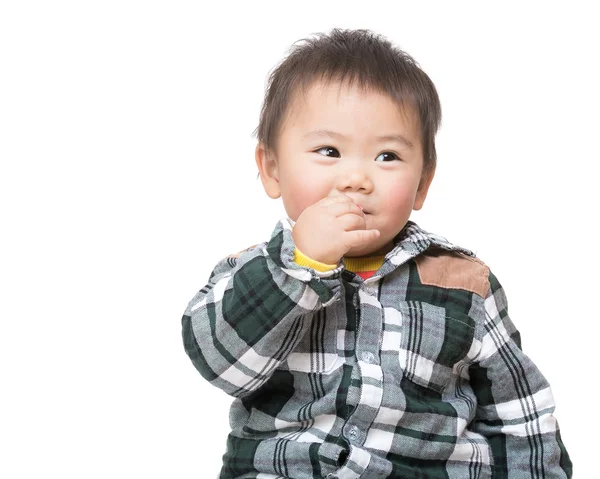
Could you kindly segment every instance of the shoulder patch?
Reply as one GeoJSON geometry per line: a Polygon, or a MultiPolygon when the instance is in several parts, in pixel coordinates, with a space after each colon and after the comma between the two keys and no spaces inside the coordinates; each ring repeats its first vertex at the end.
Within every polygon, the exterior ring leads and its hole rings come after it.
{"type": "Polygon", "coordinates": [[[456,251],[450,251],[433,247],[414,258],[421,283],[428,285],[451,289],[461,289],[469,291],[485,298],[490,285],[488,277],[489,273],[489,267],[479,259],[456,251]]]}
{"type": "Polygon", "coordinates": [[[239,252],[228,255],[228,258],[239,258],[241,254],[249,250],[254,248],[260,244],[256,244],[239,251],[239,252]]]}

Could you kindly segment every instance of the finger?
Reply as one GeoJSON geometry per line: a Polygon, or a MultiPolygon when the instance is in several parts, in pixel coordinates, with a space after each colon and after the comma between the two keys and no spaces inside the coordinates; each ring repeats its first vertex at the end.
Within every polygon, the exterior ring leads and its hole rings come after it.
{"type": "Polygon", "coordinates": [[[321,200],[323,205],[327,206],[338,203],[354,203],[354,201],[350,197],[345,194],[341,193],[336,194],[331,196],[328,196],[321,200]]]}
{"type": "Polygon", "coordinates": [[[333,214],[336,218],[344,215],[354,215],[363,218],[365,217],[365,214],[360,206],[353,202],[338,202],[330,205],[326,207],[329,213],[333,214]]]}
{"type": "Polygon", "coordinates": [[[348,247],[360,247],[368,244],[380,236],[379,230],[374,229],[372,230],[357,230],[347,231],[345,234],[345,245],[348,247]]]}
{"type": "Polygon", "coordinates": [[[366,221],[365,217],[358,214],[342,214],[336,218],[336,222],[343,227],[344,231],[357,230],[355,229],[366,230],[366,221]]]}

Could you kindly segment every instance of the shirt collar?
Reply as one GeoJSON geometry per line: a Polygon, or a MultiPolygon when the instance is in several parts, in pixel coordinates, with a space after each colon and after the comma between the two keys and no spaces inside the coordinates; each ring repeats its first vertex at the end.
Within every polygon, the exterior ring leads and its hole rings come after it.
{"type": "Polygon", "coordinates": [[[422,228],[414,221],[408,220],[406,224],[398,234],[393,239],[394,248],[385,256],[388,257],[403,249],[415,250],[419,253],[425,250],[432,245],[451,251],[457,251],[473,257],[476,256],[474,252],[468,249],[452,243],[444,237],[428,231],[422,228]]]}
{"type": "MultiPolygon", "coordinates": [[[[408,220],[404,227],[393,239],[394,248],[385,255],[386,259],[397,254],[402,250],[406,250],[416,252],[417,254],[425,250],[432,245],[451,251],[458,251],[473,257],[476,256],[475,253],[468,249],[452,243],[444,237],[428,231],[422,228],[414,221],[408,220]]],[[[286,215],[283,219],[287,220],[292,228],[296,223],[286,215]]]]}
{"type": "MultiPolygon", "coordinates": [[[[385,255],[384,262],[377,272],[376,276],[384,276],[392,271],[397,267],[412,258],[418,255],[432,246],[441,248],[450,251],[454,251],[462,253],[472,257],[476,257],[475,253],[468,249],[452,243],[444,237],[428,231],[422,228],[413,221],[408,220],[404,227],[393,239],[394,248],[385,255]]],[[[286,215],[281,219],[287,221],[291,230],[296,223],[286,215]]],[[[344,257],[340,260],[346,267],[344,257]]]]}

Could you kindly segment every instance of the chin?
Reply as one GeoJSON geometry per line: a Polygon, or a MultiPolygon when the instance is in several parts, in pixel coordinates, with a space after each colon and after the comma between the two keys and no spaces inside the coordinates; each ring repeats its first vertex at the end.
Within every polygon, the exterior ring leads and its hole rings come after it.
{"type": "Polygon", "coordinates": [[[373,251],[369,253],[368,254],[372,256],[384,255],[391,251],[393,248],[393,242],[388,240],[385,244],[373,249],[373,251]]]}
{"type": "Polygon", "coordinates": [[[344,257],[355,257],[364,256],[366,255],[368,250],[365,248],[358,248],[354,247],[344,254],[344,257]]]}
{"type": "Polygon", "coordinates": [[[392,249],[391,248],[387,248],[388,244],[384,246],[380,246],[370,247],[366,246],[361,248],[352,248],[343,256],[348,257],[374,256],[383,255],[392,249]]]}

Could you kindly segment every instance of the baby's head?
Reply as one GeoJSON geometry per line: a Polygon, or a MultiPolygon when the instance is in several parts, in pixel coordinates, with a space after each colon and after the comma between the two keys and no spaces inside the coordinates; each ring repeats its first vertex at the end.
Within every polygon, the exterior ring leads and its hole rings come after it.
{"type": "Polygon", "coordinates": [[[294,44],[289,54],[270,75],[257,130],[256,161],[265,191],[272,198],[282,197],[287,216],[296,221],[304,209],[325,197],[340,194],[347,194],[367,212],[367,229],[380,229],[376,246],[363,251],[353,251],[351,255],[382,254],[390,250],[394,236],[404,227],[412,211],[421,208],[434,175],[436,164],[435,136],[441,121],[441,107],[434,84],[413,59],[384,38],[367,30],[348,30],[334,29],[328,34],[319,34],[300,45],[294,44]]]}

